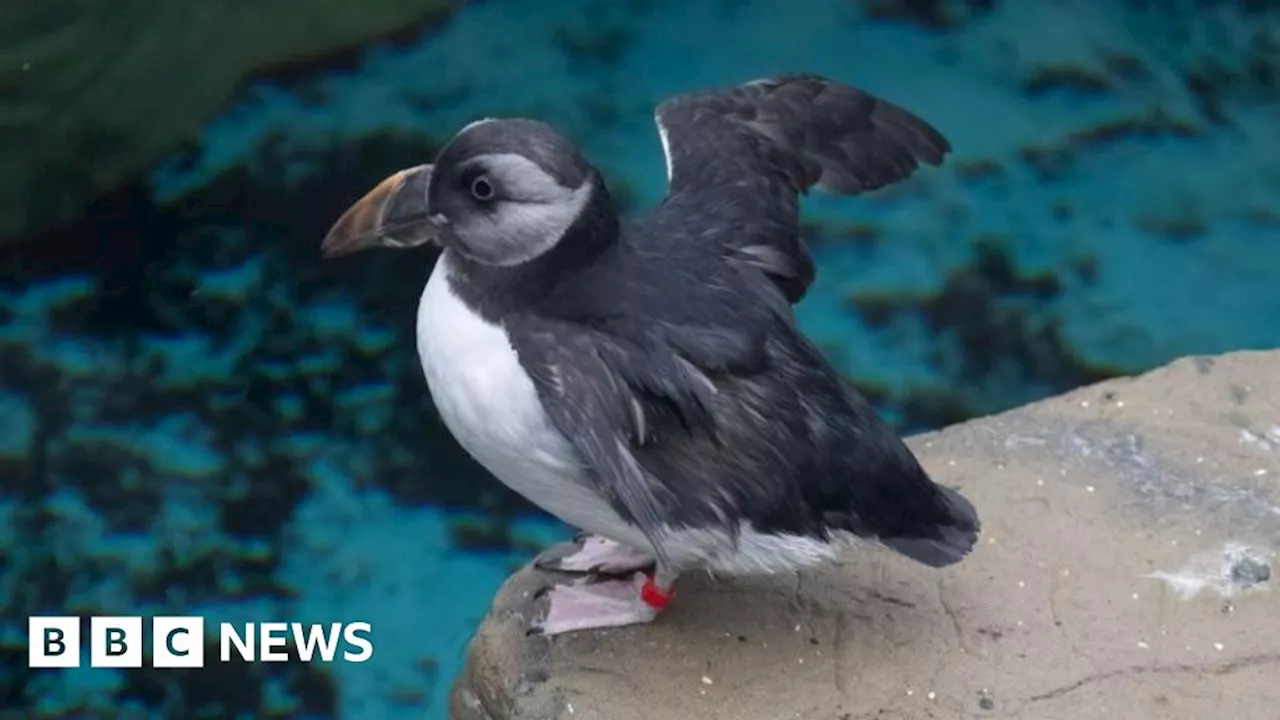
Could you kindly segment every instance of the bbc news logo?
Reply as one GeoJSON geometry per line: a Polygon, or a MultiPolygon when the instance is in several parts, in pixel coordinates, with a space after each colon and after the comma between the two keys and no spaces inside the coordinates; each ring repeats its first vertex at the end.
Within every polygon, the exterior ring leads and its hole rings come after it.
{"type": "MultiPolygon", "coordinates": [[[[372,658],[371,625],[366,622],[314,624],[276,622],[235,624],[223,622],[219,627],[219,661],[231,662],[233,655],[246,662],[283,662],[291,660],[332,662],[338,657],[347,662],[363,663],[372,658]],[[289,651],[289,639],[293,641],[293,656],[289,651]]],[[[198,668],[205,666],[204,618],[197,616],[159,616],[151,620],[151,666],[159,668],[198,668]]],[[[95,616],[91,617],[88,642],[90,667],[137,668],[143,665],[143,617],[95,616]]],[[[28,618],[29,668],[72,668],[81,666],[81,618],[73,616],[41,616],[28,618]]]]}

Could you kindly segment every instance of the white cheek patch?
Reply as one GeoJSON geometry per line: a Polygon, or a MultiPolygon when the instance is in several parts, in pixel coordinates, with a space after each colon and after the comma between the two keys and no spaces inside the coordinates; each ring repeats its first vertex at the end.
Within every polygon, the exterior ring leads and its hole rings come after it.
{"type": "Polygon", "coordinates": [[[504,196],[508,199],[520,202],[553,203],[569,200],[575,192],[574,188],[565,186],[531,160],[518,154],[499,153],[482,155],[476,158],[475,164],[485,168],[501,186],[504,196]]]}
{"type": "Polygon", "coordinates": [[[543,254],[556,245],[578,219],[591,196],[592,187],[589,181],[559,201],[545,204],[537,203],[503,202],[497,207],[491,220],[490,230],[500,236],[499,243],[505,246],[499,265],[510,266],[527,262],[543,254]]]}
{"type": "Polygon", "coordinates": [[[473,259],[490,265],[510,267],[527,262],[547,252],[561,240],[583,212],[592,196],[595,181],[589,176],[577,187],[564,186],[557,178],[530,159],[516,153],[492,153],[477,156],[467,163],[488,174],[498,189],[498,196],[487,208],[480,208],[457,220],[456,230],[463,247],[459,250],[473,259]]]}

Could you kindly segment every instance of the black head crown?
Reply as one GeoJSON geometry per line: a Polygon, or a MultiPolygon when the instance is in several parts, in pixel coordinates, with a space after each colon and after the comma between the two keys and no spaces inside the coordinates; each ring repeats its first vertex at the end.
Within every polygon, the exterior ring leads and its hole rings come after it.
{"type": "Polygon", "coordinates": [[[471,262],[493,267],[514,267],[536,259],[566,241],[591,244],[596,235],[609,234],[616,220],[601,176],[571,142],[545,123],[525,119],[482,120],[465,127],[437,155],[428,191],[427,207],[440,232],[440,242],[471,262]]]}

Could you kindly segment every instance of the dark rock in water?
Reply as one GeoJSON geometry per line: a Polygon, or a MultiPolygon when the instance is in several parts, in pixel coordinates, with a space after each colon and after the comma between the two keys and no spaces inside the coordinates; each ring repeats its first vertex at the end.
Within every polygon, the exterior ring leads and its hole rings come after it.
{"type": "Polygon", "coordinates": [[[866,16],[874,20],[902,22],[937,31],[950,30],[990,11],[995,4],[995,0],[861,0],[860,4],[866,16]]]}
{"type": "Polygon", "coordinates": [[[281,72],[347,53],[374,39],[419,34],[427,21],[446,15],[455,3],[445,0],[370,0],[357,9],[343,3],[306,0],[264,0],[247,4],[217,0],[193,4],[154,0],[47,0],[37,3],[7,3],[0,12],[0,199],[0,243],[14,241],[76,220],[86,205],[147,172],[152,165],[197,138],[203,126],[220,112],[247,78],[266,72],[281,72]]]}
{"type": "Polygon", "coordinates": [[[937,293],[913,295],[854,291],[848,302],[867,325],[881,335],[891,336],[897,323],[924,322],[929,345],[928,362],[936,374],[948,380],[933,387],[918,386],[889,392],[863,380],[858,385],[872,401],[892,412],[909,431],[937,428],[1033,399],[1046,392],[1060,392],[1122,374],[1127,369],[1095,363],[1080,355],[1065,336],[1064,320],[1052,313],[1051,304],[1063,294],[1068,281],[1062,277],[1076,274],[1074,267],[1026,272],[1013,262],[1011,238],[987,235],[973,240],[969,262],[951,270],[937,293]]]}

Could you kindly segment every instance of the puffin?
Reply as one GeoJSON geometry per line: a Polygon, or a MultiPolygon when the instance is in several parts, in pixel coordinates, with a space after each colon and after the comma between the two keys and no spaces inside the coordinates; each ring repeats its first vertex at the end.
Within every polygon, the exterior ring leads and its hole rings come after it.
{"type": "Polygon", "coordinates": [[[903,181],[923,165],[940,166],[952,147],[938,130],[904,107],[814,73],[791,73],[672,96],[657,105],[653,115],[666,164],[667,196],[652,208],[622,217],[602,173],[569,138],[547,123],[524,117],[478,119],[457,131],[428,163],[396,171],[344,211],[321,243],[321,255],[332,259],[370,248],[437,247],[417,309],[416,342],[425,381],[441,420],[458,443],[490,474],[540,508],[578,530],[573,551],[542,566],[564,572],[545,589],[546,609],[528,630],[547,635],[652,622],[672,600],[677,578],[698,569],[716,576],[795,571],[832,560],[851,548],[885,549],[935,569],[958,563],[976,546],[980,525],[976,508],[958,490],[933,481],[902,439],[799,327],[794,310],[815,279],[815,262],[801,234],[800,202],[812,189],[850,197],[903,181]]]}

